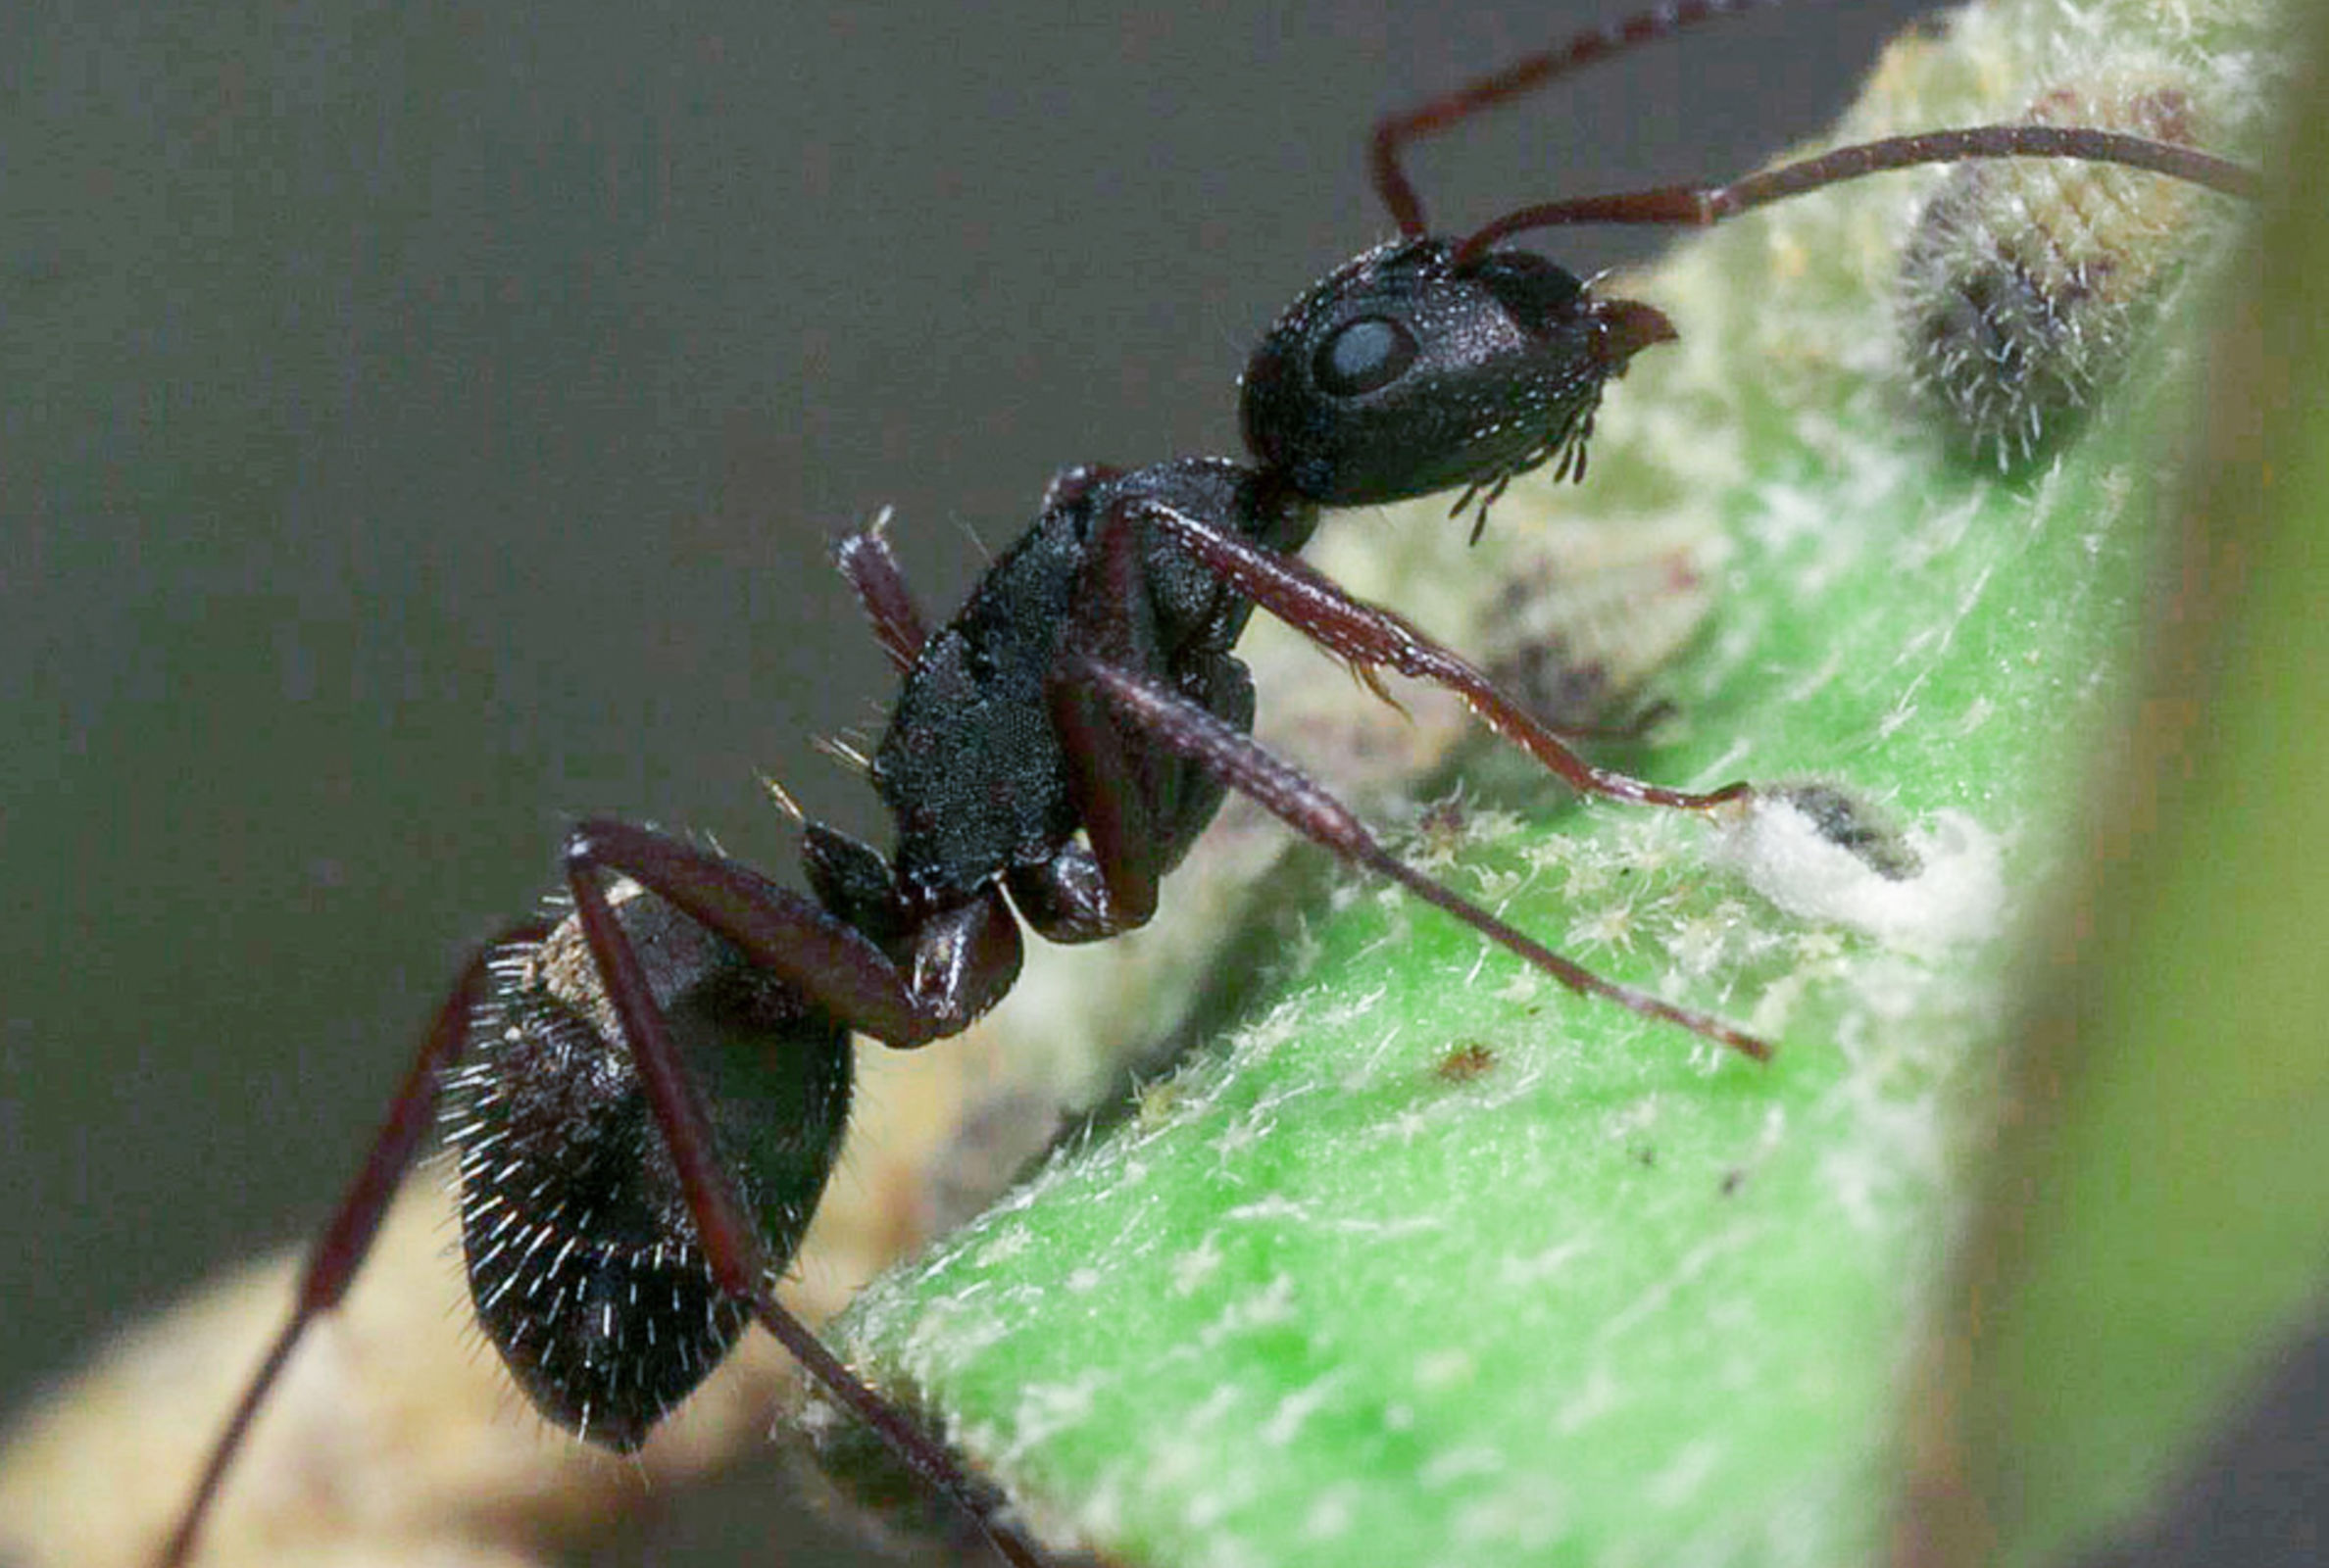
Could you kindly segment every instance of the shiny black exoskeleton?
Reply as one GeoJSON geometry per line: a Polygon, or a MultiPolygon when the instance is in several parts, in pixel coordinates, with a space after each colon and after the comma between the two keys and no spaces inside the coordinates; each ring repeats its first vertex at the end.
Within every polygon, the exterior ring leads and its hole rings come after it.
{"type": "MultiPolygon", "coordinates": [[[[722,1359],[752,1318],[751,1301],[723,1292],[694,1245],[686,1195],[627,1054],[608,1047],[621,1032],[608,1011],[580,932],[570,921],[494,958],[492,1000],[476,1014],[474,1058],[448,1083],[446,1126],[459,1153],[462,1245],[479,1322],[526,1395],[547,1417],[598,1444],[627,1452],[722,1359]]],[[[847,1027],[791,987],[741,962],[731,947],[653,896],[627,889],[615,907],[677,1051],[699,1076],[718,1151],[759,1231],[788,1256],[805,1233],[839,1149],[849,1110],[853,1062],[847,1027]]]]}
{"type": "MultiPolygon", "coordinates": [[[[1054,941],[1093,940],[1120,928],[1091,854],[1073,841],[1084,818],[1063,734],[1050,717],[1046,688],[1090,581],[1093,543],[1113,509],[1135,500],[1164,505],[1186,515],[1230,519],[1248,542],[1275,552],[1298,549],[1313,527],[1313,510],[1228,462],[1198,460],[1162,465],[1127,475],[1098,468],[1069,470],[1053,482],[1037,521],[985,571],[960,612],[931,635],[905,675],[886,730],[871,758],[870,777],[898,830],[892,858],[903,908],[935,910],[969,899],[990,902],[1004,889],[1034,930],[1054,941]]],[[[1139,602],[1129,629],[1141,667],[1171,681],[1179,694],[1237,729],[1250,728],[1255,695],[1245,666],[1230,655],[1255,608],[1215,575],[1144,539],[1138,551],[1139,602]]],[[[1152,858],[1168,868],[1210,820],[1224,787],[1198,763],[1167,757],[1153,784],[1152,858]]]]}
{"type": "Polygon", "coordinates": [[[842,539],[836,557],[903,681],[868,774],[897,827],[888,856],[816,823],[804,826],[805,896],[674,836],[617,822],[585,823],[565,850],[568,914],[521,927],[478,955],[439,1015],[362,1174],[313,1258],[297,1310],[229,1426],[167,1557],[181,1560],[250,1419],[306,1325],[344,1295],[396,1180],[419,1151],[441,1080],[461,1174],[463,1247],[479,1322],[538,1409],[597,1444],[629,1450],[717,1365],[751,1321],[769,1327],[827,1390],[966,1508],[1014,1562],[1042,1560],[941,1448],[838,1364],[770,1293],[815,1213],[847,1122],[853,1031],[906,1048],[959,1033],[1008,992],[1021,965],[1020,920],[1053,942],[1099,941],[1149,920],[1159,888],[1235,788],[1347,858],[1393,878],[1562,982],[1759,1055],[1768,1048],[1726,1023],[1595,977],[1401,863],[1318,787],[1253,746],[1254,683],[1233,650],[1256,608],[1267,609],[1343,660],[1444,683],[1580,791],[1694,808],[1731,797],[1671,792],[1589,766],[1469,665],[1390,612],[1355,601],[1295,560],[1325,507],[1389,502],[1459,486],[1481,514],[1510,477],[1548,461],[1574,475],[1602,390],[1636,352],[1672,334],[1651,307],[1598,298],[1569,273],[1521,252],[1463,258],[1455,240],[1417,237],[1369,251],[1306,293],[1264,339],[1245,374],[1243,426],[1256,461],[1176,460],[1130,471],[1073,466],[1053,479],[1036,519],[943,624],[927,624],[876,526],[842,539]]]}

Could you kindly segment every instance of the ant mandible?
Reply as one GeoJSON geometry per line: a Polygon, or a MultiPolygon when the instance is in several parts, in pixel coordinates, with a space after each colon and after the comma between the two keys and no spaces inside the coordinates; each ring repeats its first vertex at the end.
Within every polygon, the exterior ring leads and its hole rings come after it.
{"type": "Polygon", "coordinates": [[[1637,352],[1676,335],[1653,306],[1602,297],[1564,269],[1499,242],[1527,229],[1568,223],[1707,224],[1786,197],[1885,170],[1984,158],[2050,157],[2117,163],[2246,195],[2251,172],[2191,149],[2114,133],[2046,125],[1985,125],[1862,143],[1716,187],[1666,187],[1524,207],[1461,239],[1432,235],[1400,160],[1404,147],[1582,66],[1773,0],[1684,0],[1581,35],[1375,127],[1371,178],[1401,233],[1315,284],[1268,331],[1243,376],[1242,429],[1255,461],[1181,459],[1134,470],[1071,466],[1053,479],[1034,526],[994,564],[951,620],[931,626],[875,525],[841,540],[836,558],[903,684],[869,774],[897,828],[890,856],[805,821],[806,897],[672,835],[617,821],[585,821],[564,846],[567,915],[514,927],[475,956],[437,1013],[355,1182],[309,1256],[291,1314],[238,1402],[160,1559],[184,1562],[243,1439],[305,1330],[346,1294],[449,1085],[468,1271],[479,1320],[529,1397],[549,1418],[609,1448],[632,1450],[757,1320],[915,1472],[958,1503],[1014,1564],[1045,1559],[939,1442],[865,1385],[773,1297],[833,1166],[848,1112],[853,1031],[907,1049],[959,1033],[1008,993],[1021,964],[1020,921],[1055,943],[1099,941],[1142,926],[1172,870],[1234,788],[1351,862],[1389,877],[1564,984],[1762,1058],[1769,1046],[1734,1025],[1591,974],[1394,858],[1338,801],[1250,740],[1255,688],[1231,650],[1258,607],[1366,673],[1383,666],[1446,687],[1581,794],[1700,811],[1749,795],[1743,783],[1701,794],[1668,789],[1591,765],[1462,658],[1294,560],[1325,507],[1373,505],[1455,489],[1478,525],[1511,478],[1540,466],[1580,479],[1598,399],[1637,352]]]}

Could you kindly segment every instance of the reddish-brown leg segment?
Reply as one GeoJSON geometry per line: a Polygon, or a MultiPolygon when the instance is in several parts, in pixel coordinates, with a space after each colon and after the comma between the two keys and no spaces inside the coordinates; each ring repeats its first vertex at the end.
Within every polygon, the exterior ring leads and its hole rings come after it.
{"type": "Polygon", "coordinates": [[[1063,679],[1085,684],[1133,724],[1144,740],[1160,743],[1201,765],[1309,838],[1349,860],[1392,880],[1544,971],[1575,993],[1603,998],[1648,1017],[1673,1023],[1760,1060],[1770,1058],[1770,1044],[1715,1016],[1675,1005],[1645,992],[1608,980],[1563,957],[1391,856],[1348,808],[1315,782],[1268,753],[1251,738],[1159,684],[1115,666],[1076,658],[1063,671],[1063,679]]]}
{"type": "Polygon", "coordinates": [[[489,960],[503,946],[539,941],[549,928],[546,922],[531,922],[512,929],[473,955],[425,1034],[421,1048],[399,1086],[356,1176],[310,1253],[300,1279],[291,1313],[242,1394],[211,1452],[193,1494],[158,1559],[167,1568],[185,1563],[234,1458],[296,1348],[316,1319],[339,1306],[376,1238],[389,1201],[430,1133],[442,1076],[467,1045],[471,1017],[484,999],[489,981],[489,960]]]}
{"type": "Polygon", "coordinates": [[[619,928],[601,883],[603,870],[628,875],[683,908],[741,948],[765,940],[766,926],[790,927],[792,909],[765,910],[733,898],[736,881],[705,875],[662,851],[686,848],[645,829],[612,823],[587,826],[569,838],[566,877],[607,995],[614,1002],[660,1133],[672,1158],[697,1233],[697,1244],[723,1291],[752,1302],[756,1317],[820,1386],[878,1437],[903,1464],[959,1505],[1016,1568],[1044,1568],[1042,1551],[998,1517],[996,1494],[969,1478],[941,1444],[849,1371],[771,1293],[773,1269],[731,1173],[720,1162],[707,1110],[669,1037],[639,959],[619,928]]]}
{"type": "Polygon", "coordinates": [[[1496,731],[1522,748],[1579,793],[1632,803],[1703,810],[1743,799],[1752,787],[1740,781],[1704,793],[1673,790],[1589,763],[1473,665],[1392,612],[1356,599],[1301,561],[1264,550],[1165,506],[1145,504],[1140,520],[1169,536],[1258,605],[1325,650],[1359,664],[1386,666],[1456,692],[1496,731]]]}
{"type": "MultiPolygon", "coordinates": [[[[613,915],[602,882],[608,872],[628,876],[677,906],[851,1025],[902,1044],[918,1043],[961,1028],[946,1003],[978,1007],[1016,971],[1016,935],[1003,911],[1004,937],[971,914],[961,933],[935,932],[928,946],[958,955],[960,968],[937,1007],[916,997],[912,984],[871,942],[811,902],[734,863],[649,829],[601,821],[575,831],[566,851],[566,879],[606,994],[614,1006],[660,1134],[669,1151],[705,1258],[722,1290],[751,1303],[758,1319],[825,1390],[879,1437],[903,1464],[959,1504],[1017,1568],[1043,1568],[1041,1550],[997,1517],[998,1497],[963,1471],[944,1446],[855,1377],[772,1296],[770,1261],[729,1173],[720,1166],[700,1097],[673,1046],[637,956],[613,915]]],[[[355,1180],[313,1250],[289,1318],[236,1406],[160,1560],[168,1568],[184,1563],[236,1453],[308,1326],[342,1300],[372,1245],[390,1198],[428,1136],[443,1075],[461,1054],[488,987],[490,960],[505,947],[541,941],[550,926],[535,921],[511,931],[475,955],[434,1020],[355,1180]]]]}
{"type": "Polygon", "coordinates": [[[1726,1021],[1605,979],[1546,948],[1388,854],[1350,810],[1316,783],[1266,752],[1239,727],[1136,670],[1141,662],[1138,602],[1144,529],[1166,535],[1246,596],[1330,651],[1364,664],[1384,664],[1457,690],[1496,727],[1584,792],[1647,804],[1704,809],[1745,795],[1745,784],[1703,795],[1668,790],[1587,764],[1470,665],[1388,612],[1358,602],[1301,564],[1252,546],[1161,504],[1134,498],[1116,505],[1100,523],[1076,619],[1068,631],[1052,684],[1052,709],[1076,770],[1077,802],[1103,878],[1117,905],[1154,900],[1159,870],[1153,846],[1176,828],[1155,808],[1164,771],[1150,754],[1160,744],[1264,807],[1296,830],[1353,862],[1390,878],[1580,994],[1603,997],[1643,1015],[1674,1023],[1761,1060],[1772,1054],[1769,1044],[1726,1021]]]}
{"type": "Polygon", "coordinates": [[[842,536],[833,545],[833,562],[860,601],[893,668],[901,674],[911,670],[929,635],[928,622],[897,564],[885,531],[891,513],[885,508],[867,525],[842,536]]]}

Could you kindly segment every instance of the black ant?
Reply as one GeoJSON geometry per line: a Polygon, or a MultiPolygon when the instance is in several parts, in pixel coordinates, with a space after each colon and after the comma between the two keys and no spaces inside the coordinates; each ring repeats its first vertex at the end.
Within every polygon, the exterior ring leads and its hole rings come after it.
{"type": "Polygon", "coordinates": [[[961,1506],[1015,1564],[1045,1560],[937,1441],[859,1380],[772,1297],[831,1171],[849,1109],[853,1031],[907,1049],[959,1033],[1005,996],[1020,968],[1020,921],[1056,943],[1096,941],[1139,927],[1154,913],[1159,888],[1234,788],[1350,861],[1391,878],[1566,985],[1763,1058],[1769,1045],[1730,1023],[1592,975],[1394,858],[1338,801],[1250,741],[1255,689],[1232,648],[1260,607],[1366,674],[1383,666],[1447,687],[1581,794],[1700,811],[1748,797],[1745,783],[1692,794],[1591,766],[1476,669],[1395,614],[1354,599],[1294,559],[1325,507],[1379,504],[1456,489],[1476,529],[1511,478],[1541,466],[1580,479],[1599,397],[1636,354],[1676,334],[1653,306],[1601,297],[1569,271],[1500,242],[1530,228],[1571,223],[1704,224],[1820,186],[1919,164],[2028,156],[2108,161],[2246,194],[2250,172],[2187,147],[2053,125],[1992,125],[1871,141],[1715,187],[1664,187],[1525,207],[1462,239],[1431,235],[1400,161],[1405,147],[1579,67],[1773,0],[1684,0],[1579,37],[1375,127],[1371,175],[1402,237],[1358,257],[1307,292],[1267,333],[1243,376],[1242,429],[1255,461],[1183,459],[1130,471],[1079,466],[1053,479],[1036,522],[988,571],[954,617],[934,626],[916,603],[877,525],[841,540],[837,560],[903,684],[869,774],[897,828],[888,857],[814,821],[803,824],[807,897],[672,835],[615,821],[586,821],[564,846],[565,915],[517,926],[474,956],[438,1012],[356,1181],[311,1254],[292,1312],[223,1433],[162,1559],[184,1562],[245,1433],[307,1327],[343,1298],[449,1084],[464,1190],[463,1238],[478,1317],[521,1387],[545,1414],[597,1444],[631,1450],[757,1320],[910,1468],[961,1506]]]}

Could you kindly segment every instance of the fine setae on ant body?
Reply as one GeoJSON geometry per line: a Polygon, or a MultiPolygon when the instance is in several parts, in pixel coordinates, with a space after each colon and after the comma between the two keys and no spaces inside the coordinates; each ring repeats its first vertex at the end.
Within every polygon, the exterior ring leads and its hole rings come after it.
{"type": "Polygon", "coordinates": [[[475,956],[437,1013],[354,1184],[312,1252],[292,1313],[230,1419],[161,1560],[186,1561],[249,1425],[308,1326],[344,1297],[449,1085],[468,1272],[479,1321],[530,1400],[552,1420],[619,1452],[634,1449],[756,1321],[776,1336],[818,1383],[1019,1565],[1047,1560],[983,1485],[912,1419],[860,1382],[772,1295],[833,1168],[849,1110],[853,1032],[908,1049],[959,1034],[1010,991],[1021,964],[1021,923],[1054,943],[1102,941],[1147,922],[1168,874],[1235,790],[1353,864],[1390,879],[1565,986],[1762,1058],[1772,1046],[1735,1023],[1596,976],[1399,860],[1340,802],[1250,740],[1257,694],[1233,648],[1258,608],[1363,671],[1385,667],[1448,688],[1573,791],[1636,805],[1700,811],[1752,797],[1742,782],[1699,794],[1597,768],[1467,662],[1393,612],[1356,600],[1295,558],[1326,510],[1448,493],[1475,530],[1513,476],[1538,468],[1581,480],[1599,399],[1636,355],[1677,335],[1655,306],[1613,298],[1510,239],[1571,223],[1706,224],[1808,190],[1912,165],[2008,157],[2096,159],[2245,195],[2248,172],[2183,146],[2074,126],[2020,124],[1939,130],[1850,147],[1720,186],[1651,189],[1526,206],[1467,235],[1433,234],[1401,161],[1406,147],[1581,66],[1772,0],[1687,0],[1580,36],[1375,127],[1370,173],[1400,235],[1337,269],[1285,311],[1247,363],[1240,399],[1248,460],[1179,459],[1132,469],[1073,466],[1053,476],[1035,520],[943,621],[918,605],[877,525],[844,538],[836,557],[900,682],[868,773],[896,832],[886,855],[814,821],[802,824],[806,895],[677,836],[617,821],[585,821],[565,843],[563,891],[572,909],[518,925],[475,956]]]}

